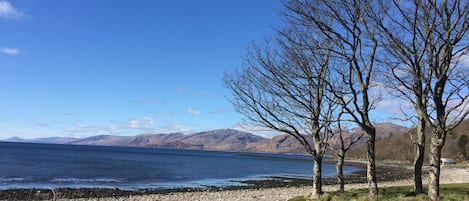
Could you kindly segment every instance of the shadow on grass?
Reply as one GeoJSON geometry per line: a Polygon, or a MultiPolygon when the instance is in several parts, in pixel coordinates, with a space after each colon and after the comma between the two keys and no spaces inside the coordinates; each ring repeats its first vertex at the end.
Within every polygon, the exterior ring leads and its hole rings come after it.
{"type": "MultiPolygon", "coordinates": [[[[345,200],[368,201],[380,200],[387,201],[401,200],[408,201],[425,201],[429,198],[424,194],[416,196],[412,196],[413,186],[400,186],[398,187],[391,187],[379,188],[380,192],[379,196],[375,198],[369,197],[367,189],[353,189],[346,191],[342,193],[336,192],[328,192],[323,195],[318,201],[340,201],[345,200]]],[[[469,201],[469,183],[464,183],[462,184],[442,184],[440,187],[440,192],[441,200],[458,201],[463,200],[469,201]]],[[[306,201],[311,200],[306,196],[300,196],[291,199],[288,201],[306,201]]],[[[425,192],[427,192],[427,187],[425,187],[425,192]]]]}

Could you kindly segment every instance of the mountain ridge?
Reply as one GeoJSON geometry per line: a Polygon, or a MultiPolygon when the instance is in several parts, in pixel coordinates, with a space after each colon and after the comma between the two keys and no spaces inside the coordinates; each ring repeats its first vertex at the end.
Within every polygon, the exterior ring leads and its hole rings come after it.
{"type": "MultiPolygon", "coordinates": [[[[217,129],[207,131],[199,132],[188,135],[180,133],[158,134],[142,134],[134,136],[99,135],[82,138],[68,138],[54,137],[50,138],[24,139],[13,137],[3,141],[20,142],[43,143],[84,145],[111,146],[138,147],[148,147],[165,148],[186,149],[207,150],[230,151],[259,152],[280,153],[303,154],[307,154],[304,148],[293,136],[285,134],[275,136],[271,138],[262,137],[251,133],[233,129],[217,129]]],[[[390,123],[383,123],[381,124],[376,124],[377,128],[377,139],[383,139],[394,133],[398,134],[407,132],[411,129],[390,123]]],[[[352,129],[351,135],[359,135],[363,132],[359,129],[352,129]]],[[[366,143],[363,137],[361,144],[356,146],[362,146],[366,143]]]]}

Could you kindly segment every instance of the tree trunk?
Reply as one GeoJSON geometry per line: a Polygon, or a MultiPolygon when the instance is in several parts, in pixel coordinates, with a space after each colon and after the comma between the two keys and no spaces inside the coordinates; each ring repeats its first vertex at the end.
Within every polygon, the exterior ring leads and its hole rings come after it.
{"type": "Polygon", "coordinates": [[[423,193],[422,173],[422,169],[424,161],[425,147],[425,123],[423,119],[419,119],[419,123],[417,127],[417,132],[416,130],[417,138],[416,149],[414,161],[414,191],[416,195],[423,193]]]}
{"type": "Polygon", "coordinates": [[[374,197],[378,195],[378,188],[376,174],[375,153],[375,133],[377,132],[373,131],[375,132],[367,132],[368,136],[367,146],[367,161],[368,159],[367,168],[367,173],[368,187],[370,196],[374,197]]]}
{"type": "Polygon", "coordinates": [[[429,180],[428,195],[431,201],[438,201],[440,198],[439,188],[440,184],[440,178],[441,156],[441,151],[444,144],[444,140],[435,136],[433,136],[431,141],[430,159],[429,180]]]}
{"type": "Polygon", "coordinates": [[[337,181],[339,185],[339,192],[344,192],[344,183],[343,168],[344,158],[343,156],[339,156],[339,158],[337,160],[336,165],[337,181]]]}
{"type": "Polygon", "coordinates": [[[414,164],[414,191],[416,195],[423,193],[422,171],[422,170],[424,159],[424,153],[425,145],[419,143],[416,145],[417,147],[414,164]]]}
{"type": "Polygon", "coordinates": [[[314,163],[313,170],[313,190],[311,198],[313,199],[317,199],[318,198],[323,194],[322,189],[322,156],[314,156],[313,159],[314,163]]]}

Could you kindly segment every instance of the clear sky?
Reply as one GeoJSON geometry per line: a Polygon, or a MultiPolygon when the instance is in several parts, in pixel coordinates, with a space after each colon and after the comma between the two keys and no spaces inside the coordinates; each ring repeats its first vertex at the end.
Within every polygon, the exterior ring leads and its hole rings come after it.
{"type": "Polygon", "coordinates": [[[0,0],[0,139],[16,136],[27,138],[37,137],[64,136],[82,137],[101,134],[132,135],[146,133],[191,132],[222,128],[234,128],[241,122],[241,116],[235,112],[226,97],[230,94],[222,85],[223,73],[241,65],[247,48],[251,42],[260,40],[272,33],[272,28],[280,24],[278,13],[281,6],[279,1],[225,0],[173,0],[169,1],[139,0],[0,0]]]}
{"type": "MultiPolygon", "coordinates": [[[[27,138],[59,136],[82,137],[105,134],[120,135],[134,135],[148,133],[164,133],[179,132],[188,133],[225,128],[241,128],[242,116],[236,113],[227,99],[229,92],[222,84],[223,74],[241,65],[248,46],[253,42],[259,42],[273,34],[273,28],[282,26],[280,18],[281,2],[276,0],[76,0],[0,0],[0,139],[16,136],[27,138]]],[[[387,114],[396,111],[379,109],[375,114],[375,122],[389,121],[387,114]]],[[[384,101],[381,105],[392,109],[397,107],[396,101],[384,101]]],[[[257,134],[273,136],[268,132],[253,132],[257,134]]]]}

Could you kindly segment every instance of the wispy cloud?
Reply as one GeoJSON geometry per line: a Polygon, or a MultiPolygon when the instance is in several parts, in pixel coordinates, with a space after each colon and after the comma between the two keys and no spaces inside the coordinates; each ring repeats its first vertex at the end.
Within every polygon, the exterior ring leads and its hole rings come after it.
{"type": "Polygon", "coordinates": [[[133,118],[126,121],[112,122],[111,124],[105,125],[88,124],[80,122],[74,125],[63,130],[73,136],[77,136],[84,137],[94,135],[134,135],[146,133],[146,134],[169,133],[179,132],[182,133],[192,133],[196,131],[186,126],[180,124],[176,124],[169,122],[157,125],[155,120],[153,118],[146,116],[141,117],[133,118]]]}
{"type": "Polygon", "coordinates": [[[122,127],[122,128],[127,129],[133,129],[146,130],[151,129],[153,128],[155,124],[155,120],[153,118],[145,116],[141,117],[140,117],[129,120],[127,124],[122,127]]]}
{"type": "Polygon", "coordinates": [[[50,123],[43,122],[39,122],[35,124],[38,126],[43,127],[49,127],[53,125],[50,123]]]}
{"type": "Polygon", "coordinates": [[[159,114],[161,112],[154,110],[150,110],[148,113],[148,114],[153,115],[159,114]]]}
{"type": "Polygon", "coordinates": [[[8,55],[19,55],[20,53],[20,52],[18,48],[14,48],[2,47],[4,48],[0,48],[0,52],[8,55]]]}
{"type": "Polygon", "coordinates": [[[179,94],[193,95],[198,96],[216,96],[216,94],[211,93],[208,91],[200,90],[196,90],[184,88],[178,88],[177,90],[176,88],[176,93],[179,94]]]}
{"type": "Polygon", "coordinates": [[[22,12],[18,10],[10,4],[11,3],[5,0],[0,0],[0,18],[9,19],[19,19],[25,17],[25,14],[22,12]]]}
{"type": "Polygon", "coordinates": [[[162,103],[164,102],[159,99],[139,99],[135,100],[129,101],[134,104],[146,104],[157,105],[164,104],[162,103]]]}
{"type": "Polygon", "coordinates": [[[278,135],[282,134],[282,133],[260,125],[249,124],[245,123],[238,123],[232,127],[232,129],[241,130],[239,131],[249,132],[253,134],[261,136],[267,138],[271,138],[278,135]]]}
{"type": "Polygon", "coordinates": [[[171,123],[172,122],[168,122],[164,124],[160,126],[159,126],[153,130],[153,133],[179,133],[190,134],[196,132],[195,130],[188,127],[184,125],[171,123]]]}
{"type": "Polygon", "coordinates": [[[71,112],[66,112],[62,115],[67,116],[74,116],[75,114],[71,112]]]}
{"type": "Polygon", "coordinates": [[[377,108],[378,107],[385,109],[393,114],[401,114],[402,109],[403,110],[406,110],[412,107],[412,106],[408,101],[398,98],[386,98],[388,99],[384,99],[377,104],[377,108]]]}
{"type": "Polygon", "coordinates": [[[216,115],[221,114],[229,113],[231,110],[231,108],[229,107],[226,107],[222,108],[218,108],[210,112],[210,114],[216,115]]]}
{"type": "Polygon", "coordinates": [[[106,126],[95,125],[87,124],[79,123],[81,124],[76,124],[75,126],[67,128],[64,129],[64,131],[69,133],[73,133],[74,136],[80,136],[95,135],[112,134],[111,129],[110,127],[106,126]]]}
{"type": "Polygon", "coordinates": [[[65,128],[64,131],[69,133],[73,133],[76,135],[84,136],[95,135],[107,135],[116,134],[120,135],[128,133],[130,131],[135,131],[132,133],[136,134],[150,130],[153,130],[155,122],[153,118],[144,116],[143,117],[139,117],[131,119],[127,121],[117,122],[112,123],[109,125],[103,125],[89,124],[80,122],[71,127],[65,128]]]}
{"type": "Polygon", "coordinates": [[[199,115],[201,112],[198,110],[190,108],[189,108],[185,111],[188,113],[194,115],[199,115]]]}
{"type": "Polygon", "coordinates": [[[463,68],[469,69],[469,57],[468,55],[464,55],[460,58],[461,60],[460,61],[463,66],[463,68]]]}

